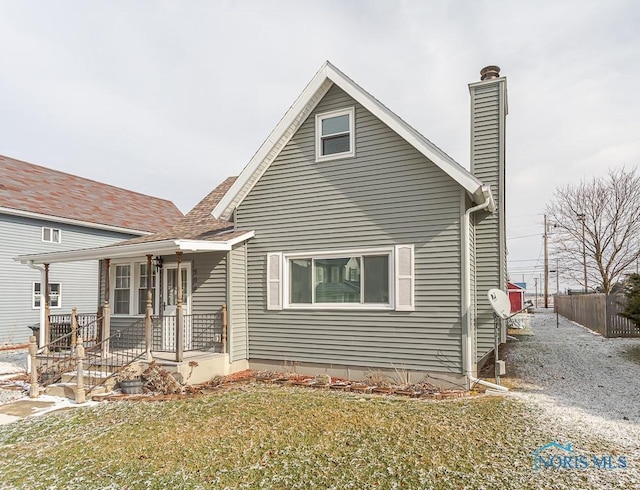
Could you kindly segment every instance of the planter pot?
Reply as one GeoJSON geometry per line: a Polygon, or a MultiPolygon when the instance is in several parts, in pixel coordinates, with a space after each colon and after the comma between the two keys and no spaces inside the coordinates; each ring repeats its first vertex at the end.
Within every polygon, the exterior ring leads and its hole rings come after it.
{"type": "Polygon", "coordinates": [[[134,380],[122,380],[118,383],[123,394],[141,394],[143,391],[144,381],[139,379],[134,380]]]}

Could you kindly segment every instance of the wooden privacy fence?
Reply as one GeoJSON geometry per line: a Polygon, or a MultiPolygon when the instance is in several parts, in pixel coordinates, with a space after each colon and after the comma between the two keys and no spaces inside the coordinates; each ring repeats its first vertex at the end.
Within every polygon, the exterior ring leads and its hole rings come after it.
{"type": "Polygon", "coordinates": [[[625,297],[621,294],[614,294],[607,296],[603,294],[584,294],[582,295],[559,295],[555,297],[555,308],[558,313],[568,319],[584,326],[608,338],[615,337],[640,337],[640,329],[631,321],[618,315],[624,309],[625,297]]]}

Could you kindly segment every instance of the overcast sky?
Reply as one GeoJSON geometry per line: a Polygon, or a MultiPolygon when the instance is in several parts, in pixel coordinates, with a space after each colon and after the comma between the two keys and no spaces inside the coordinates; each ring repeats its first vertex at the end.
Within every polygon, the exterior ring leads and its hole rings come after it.
{"type": "Polygon", "coordinates": [[[479,69],[497,63],[508,80],[509,111],[507,131],[507,214],[510,270],[513,280],[530,282],[542,272],[543,209],[557,186],[605,174],[608,169],[640,164],[640,2],[628,1],[316,1],[16,1],[0,0],[0,154],[172,200],[185,213],[226,176],[238,174],[324,61],[329,61],[468,169],[469,165],[469,97],[467,84],[479,80],[479,69]]]}

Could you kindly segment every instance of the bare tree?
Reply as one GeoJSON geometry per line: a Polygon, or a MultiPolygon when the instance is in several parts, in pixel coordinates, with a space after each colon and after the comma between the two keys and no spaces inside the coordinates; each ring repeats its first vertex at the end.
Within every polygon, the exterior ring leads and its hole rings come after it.
{"type": "Polygon", "coordinates": [[[599,287],[609,295],[613,286],[623,278],[626,273],[634,272],[640,257],[640,177],[636,173],[637,168],[627,171],[624,167],[619,170],[610,170],[605,177],[584,181],[577,185],[569,185],[557,188],[554,193],[554,197],[547,207],[547,213],[554,232],[550,234],[555,252],[560,262],[560,270],[563,276],[576,281],[584,286],[583,260],[586,264],[586,275],[589,287],[599,287]]]}

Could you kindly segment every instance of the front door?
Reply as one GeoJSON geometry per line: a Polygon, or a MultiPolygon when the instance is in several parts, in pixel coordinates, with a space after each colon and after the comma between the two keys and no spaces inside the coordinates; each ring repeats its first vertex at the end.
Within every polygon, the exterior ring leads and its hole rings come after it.
{"type": "MultiPolygon", "coordinates": [[[[166,264],[163,270],[163,292],[164,304],[163,331],[162,342],[164,350],[175,350],[177,315],[177,311],[178,275],[177,264],[166,264]]],[[[184,324],[184,350],[190,350],[192,347],[192,326],[190,313],[191,301],[191,269],[190,264],[182,264],[181,269],[183,314],[184,324]]]]}

